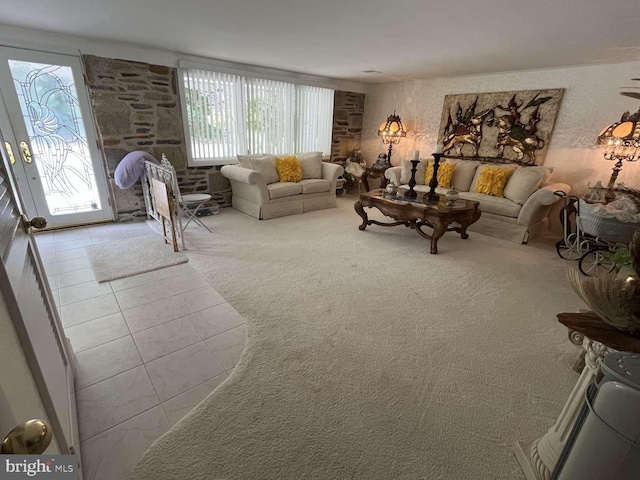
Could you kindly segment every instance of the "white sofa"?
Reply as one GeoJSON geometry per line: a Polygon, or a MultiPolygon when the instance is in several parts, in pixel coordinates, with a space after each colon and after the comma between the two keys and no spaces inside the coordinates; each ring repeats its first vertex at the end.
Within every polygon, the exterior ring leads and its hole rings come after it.
{"type": "MultiPolygon", "coordinates": [[[[524,244],[531,238],[548,228],[548,216],[553,205],[561,199],[553,193],[560,190],[569,195],[571,186],[563,183],[555,183],[550,181],[553,169],[540,166],[522,166],[511,164],[482,162],[473,160],[449,159],[442,158],[441,162],[456,163],[451,184],[458,191],[461,198],[478,201],[482,215],[479,221],[468,228],[470,230],[524,244]],[[504,189],[504,197],[497,197],[473,192],[479,175],[478,168],[481,164],[515,169],[504,189]],[[536,185],[535,178],[540,178],[540,183],[536,185]]],[[[385,177],[399,187],[399,193],[407,190],[410,177],[411,162],[405,159],[402,166],[389,168],[385,173],[385,177]]],[[[425,171],[427,160],[422,160],[418,167],[415,190],[419,192],[429,192],[429,186],[425,184],[425,171]]],[[[437,187],[436,192],[443,195],[449,188],[437,187]]]]}
{"type": "MultiPolygon", "coordinates": [[[[222,167],[221,174],[230,180],[232,191],[232,206],[236,209],[261,220],[269,219],[282,216],[302,213],[322,209],[336,207],[336,185],[338,177],[343,173],[343,168],[335,164],[323,162],[321,154],[307,159],[307,163],[302,163],[304,176],[300,182],[280,182],[276,173],[275,178],[268,164],[254,165],[258,169],[248,168],[252,164],[241,161],[241,165],[227,165],[222,167]]],[[[251,157],[242,157],[246,159],[251,157]]]]}

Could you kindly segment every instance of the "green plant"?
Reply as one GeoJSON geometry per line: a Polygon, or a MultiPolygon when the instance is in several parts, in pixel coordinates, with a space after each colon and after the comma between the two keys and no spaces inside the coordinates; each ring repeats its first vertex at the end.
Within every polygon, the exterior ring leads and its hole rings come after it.
{"type": "Polygon", "coordinates": [[[618,248],[615,252],[613,256],[613,263],[614,261],[616,271],[620,271],[621,268],[625,266],[631,265],[631,254],[629,248],[618,248]]]}

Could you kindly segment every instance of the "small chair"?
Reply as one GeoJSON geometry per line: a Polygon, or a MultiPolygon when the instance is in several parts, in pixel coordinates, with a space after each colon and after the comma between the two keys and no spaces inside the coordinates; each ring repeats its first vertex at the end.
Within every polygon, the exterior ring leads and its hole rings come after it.
{"type": "Polygon", "coordinates": [[[211,200],[212,196],[209,194],[193,194],[181,195],[179,192],[178,196],[178,200],[181,204],[183,210],[187,219],[186,223],[182,226],[183,232],[190,222],[192,220],[199,225],[205,228],[212,233],[209,227],[200,220],[197,215],[200,208],[207,202],[211,200]]]}
{"type": "Polygon", "coordinates": [[[200,220],[197,215],[198,212],[206,202],[210,201],[212,197],[210,194],[199,193],[182,195],[177,182],[177,175],[173,166],[168,160],[164,154],[162,154],[161,161],[161,167],[171,170],[174,184],[173,189],[177,201],[180,208],[184,213],[187,219],[186,223],[181,226],[183,232],[190,222],[192,220],[212,233],[211,229],[200,220]]]}

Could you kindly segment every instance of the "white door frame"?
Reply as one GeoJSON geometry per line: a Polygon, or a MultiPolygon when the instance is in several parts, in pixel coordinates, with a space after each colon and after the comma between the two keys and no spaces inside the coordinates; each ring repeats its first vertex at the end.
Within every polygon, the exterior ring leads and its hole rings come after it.
{"type": "MultiPolygon", "coordinates": [[[[3,103],[0,108],[5,108],[6,112],[0,114],[10,121],[12,132],[5,134],[12,146],[17,163],[13,167],[15,175],[26,194],[27,186],[34,202],[30,202],[27,195],[25,207],[30,215],[44,216],[48,218],[50,227],[56,227],[114,220],[113,204],[102,151],[98,143],[95,123],[84,78],[84,66],[80,56],[33,51],[10,47],[0,47],[0,56],[2,60],[0,67],[0,90],[2,90],[3,103]],[[100,210],[62,215],[50,215],[35,163],[26,164],[20,150],[20,143],[24,141],[28,143],[33,153],[34,149],[29,139],[28,132],[24,124],[23,115],[7,62],[9,58],[22,61],[69,66],[72,70],[87,141],[87,148],[92,161],[93,171],[101,206],[100,210]]],[[[0,118],[0,126],[7,121],[0,118]]],[[[6,132],[6,126],[2,129],[6,132]]]]}

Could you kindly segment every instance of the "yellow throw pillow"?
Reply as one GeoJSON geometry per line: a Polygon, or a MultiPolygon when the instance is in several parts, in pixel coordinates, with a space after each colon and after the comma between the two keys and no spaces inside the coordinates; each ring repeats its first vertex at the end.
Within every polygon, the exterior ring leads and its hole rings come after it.
{"type": "Polygon", "coordinates": [[[508,181],[515,169],[511,168],[504,168],[489,166],[481,166],[480,174],[475,187],[475,192],[503,198],[503,191],[508,181]]]}
{"type": "Polygon", "coordinates": [[[295,156],[290,156],[286,157],[276,157],[276,168],[281,182],[299,182],[303,178],[302,166],[295,156]]]}
{"type": "MultiPolygon", "coordinates": [[[[438,186],[445,188],[450,188],[453,175],[456,163],[444,162],[445,163],[440,163],[437,178],[438,182],[438,186]]],[[[428,186],[433,176],[434,165],[434,161],[429,161],[427,167],[425,171],[425,180],[424,184],[428,186]]]]}

